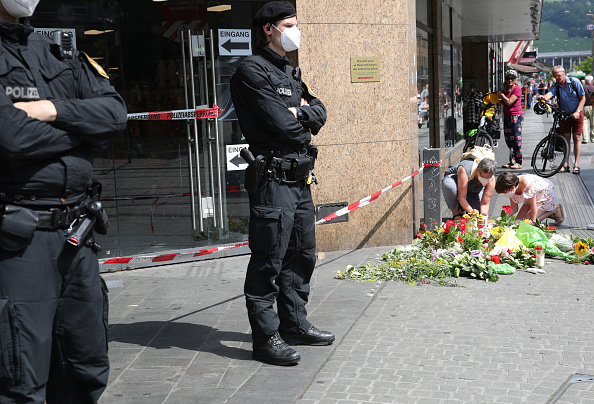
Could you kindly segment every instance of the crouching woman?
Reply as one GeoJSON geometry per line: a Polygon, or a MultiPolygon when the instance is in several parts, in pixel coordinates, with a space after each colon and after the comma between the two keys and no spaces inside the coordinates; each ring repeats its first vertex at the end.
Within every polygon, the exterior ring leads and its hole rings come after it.
{"type": "Polygon", "coordinates": [[[465,212],[476,212],[486,216],[488,215],[490,203],[495,187],[495,181],[494,176],[496,169],[496,163],[493,159],[487,158],[483,158],[478,164],[473,160],[464,160],[446,170],[442,184],[442,191],[448,208],[452,211],[453,219],[458,219],[465,212]]]}

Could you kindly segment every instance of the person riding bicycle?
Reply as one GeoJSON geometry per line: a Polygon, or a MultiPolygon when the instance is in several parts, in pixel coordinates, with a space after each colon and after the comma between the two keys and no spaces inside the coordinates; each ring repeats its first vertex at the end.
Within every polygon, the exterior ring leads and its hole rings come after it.
{"type": "MultiPolygon", "coordinates": [[[[556,81],[545,95],[538,95],[538,99],[548,100],[556,96],[560,107],[564,111],[571,114],[570,118],[560,120],[560,132],[565,138],[569,146],[572,136],[574,143],[574,155],[575,159],[573,171],[574,174],[580,174],[579,162],[581,151],[581,136],[583,129],[583,122],[584,114],[583,110],[585,103],[585,91],[580,81],[575,78],[566,79],[564,66],[557,65],[553,69],[553,76],[556,81]]],[[[567,162],[558,172],[569,172],[569,167],[567,162]]]]}
{"type": "Polygon", "coordinates": [[[522,159],[522,136],[521,136],[524,117],[521,102],[521,87],[515,83],[518,75],[515,70],[511,69],[505,72],[505,81],[503,85],[503,91],[496,92],[500,98],[499,103],[503,105],[504,125],[504,135],[506,144],[509,149],[509,163],[504,165],[503,168],[517,169],[521,169],[522,159]]]}

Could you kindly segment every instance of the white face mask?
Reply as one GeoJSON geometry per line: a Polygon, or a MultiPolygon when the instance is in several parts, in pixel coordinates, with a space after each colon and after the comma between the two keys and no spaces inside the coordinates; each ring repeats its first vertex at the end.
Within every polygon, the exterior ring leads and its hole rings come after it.
{"type": "Polygon", "coordinates": [[[484,186],[486,186],[489,182],[492,179],[490,178],[485,178],[479,175],[481,174],[479,172],[478,178],[477,176],[479,182],[484,186]]]}
{"type": "Polygon", "coordinates": [[[282,31],[277,27],[273,25],[281,34],[281,43],[283,48],[286,52],[290,52],[298,49],[300,45],[301,38],[301,34],[297,26],[290,27],[282,31]]]}
{"type": "Polygon", "coordinates": [[[23,17],[28,17],[32,16],[39,1],[40,0],[1,0],[2,4],[8,13],[14,17],[20,18],[23,17]]]}

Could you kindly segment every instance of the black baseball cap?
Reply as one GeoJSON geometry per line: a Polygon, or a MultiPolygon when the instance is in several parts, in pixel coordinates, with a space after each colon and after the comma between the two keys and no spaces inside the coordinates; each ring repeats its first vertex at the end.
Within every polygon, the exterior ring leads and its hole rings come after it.
{"type": "Polygon", "coordinates": [[[252,22],[254,26],[262,26],[270,22],[272,23],[289,18],[296,16],[296,11],[293,5],[286,1],[271,1],[273,2],[266,3],[255,15],[252,22]]]}

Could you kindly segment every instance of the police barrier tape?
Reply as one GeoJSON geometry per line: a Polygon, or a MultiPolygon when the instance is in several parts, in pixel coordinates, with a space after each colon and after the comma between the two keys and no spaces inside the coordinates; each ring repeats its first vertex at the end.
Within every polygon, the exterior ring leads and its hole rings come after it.
{"type": "Polygon", "coordinates": [[[213,108],[199,109],[174,110],[170,111],[132,113],[127,115],[127,120],[147,120],[151,121],[156,120],[174,120],[197,119],[202,119],[217,118],[220,113],[225,110],[220,109],[216,103],[213,108]]]}
{"type": "MultiPolygon", "coordinates": [[[[248,245],[248,242],[244,242],[233,245],[212,248],[191,252],[166,254],[160,255],[152,255],[133,257],[123,257],[108,259],[104,261],[100,260],[100,264],[128,264],[132,263],[149,262],[153,263],[160,262],[170,262],[181,259],[185,259],[212,254],[220,251],[232,249],[243,246],[248,245]]],[[[323,224],[343,215],[367,205],[379,198],[381,195],[418,175],[423,167],[441,167],[441,161],[436,162],[425,162],[422,167],[415,171],[410,175],[395,183],[363,199],[335,212],[316,222],[315,225],[323,224]]]]}
{"type": "Polygon", "coordinates": [[[421,167],[410,175],[399,181],[375,193],[333,213],[316,222],[315,225],[319,225],[330,221],[338,217],[358,209],[367,205],[379,198],[383,194],[392,189],[411,179],[415,176],[418,175],[423,167],[437,166],[440,167],[441,165],[441,161],[437,162],[424,162],[423,166],[421,167]]]}
{"type": "Polygon", "coordinates": [[[170,262],[181,259],[186,259],[206,255],[225,250],[237,248],[243,246],[248,245],[248,242],[245,242],[232,245],[212,248],[189,252],[157,255],[151,255],[132,257],[123,257],[108,259],[99,263],[104,265],[109,264],[126,264],[144,262],[142,263],[150,262],[154,263],[159,262],[170,262]]]}

